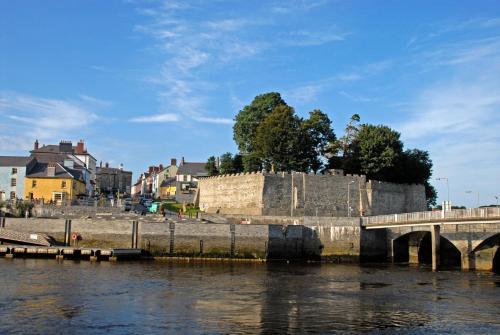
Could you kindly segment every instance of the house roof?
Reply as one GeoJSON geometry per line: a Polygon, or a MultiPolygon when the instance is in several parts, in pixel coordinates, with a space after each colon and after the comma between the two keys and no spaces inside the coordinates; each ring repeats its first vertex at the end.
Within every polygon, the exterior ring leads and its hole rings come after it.
{"type": "Polygon", "coordinates": [[[70,152],[61,152],[60,149],[60,145],[43,145],[43,146],[37,149],[32,150],[31,153],[34,154],[48,154],[52,153],[59,154],[66,154],[83,155],[87,155],[92,157],[95,159],[92,155],[85,150],[83,153],[77,153],[76,150],[77,146],[72,146],[70,152]]]}
{"type": "Polygon", "coordinates": [[[185,162],[184,164],[179,166],[177,173],[177,175],[184,175],[203,176],[208,176],[208,172],[205,168],[206,163],[190,162],[185,162]]]}
{"type": "Polygon", "coordinates": [[[27,174],[26,177],[33,178],[69,178],[76,179],[82,181],[83,179],[83,172],[77,169],[73,169],[66,167],[59,163],[53,163],[37,162],[33,167],[27,174]],[[49,164],[55,164],[55,173],[53,177],[48,175],[48,168],[49,164]]]}
{"type": "Polygon", "coordinates": [[[131,171],[127,171],[117,168],[113,168],[107,167],[109,168],[103,167],[97,167],[96,169],[96,173],[99,174],[112,174],[123,173],[127,173],[132,174],[132,172],[131,171]]]}
{"type": "Polygon", "coordinates": [[[161,184],[160,183],[160,187],[167,187],[175,185],[176,181],[176,179],[174,178],[168,178],[164,180],[163,180],[161,184]]]}
{"type": "Polygon", "coordinates": [[[0,166],[5,167],[19,167],[26,166],[27,163],[29,159],[29,157],[19,156],[0,156],[0,166]]]}

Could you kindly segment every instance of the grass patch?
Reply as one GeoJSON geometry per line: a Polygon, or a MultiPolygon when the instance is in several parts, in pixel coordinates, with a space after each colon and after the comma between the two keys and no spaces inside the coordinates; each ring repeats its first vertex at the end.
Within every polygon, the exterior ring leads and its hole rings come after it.
{"type": "Polygon", "coordinates": [[[186,211],[183,211],[183,204],[175,202],[169,201],[171,202],[162,202],[161,206],[165,206],[165,208],[169,211],[177,213],[179,212],[179,209],[184,215],[188,215],[190,214],[195,217],[197,213],[200,212],[200,209],[191,205],[186,205],[186,211]]]}

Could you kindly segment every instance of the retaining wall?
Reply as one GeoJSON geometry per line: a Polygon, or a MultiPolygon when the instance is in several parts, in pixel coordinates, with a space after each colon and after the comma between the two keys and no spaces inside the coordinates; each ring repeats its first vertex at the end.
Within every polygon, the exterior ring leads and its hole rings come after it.
{"type": "Polygon", "coordinates": [[[348,202],[351,208],[351,216],[370,215],[422,211],[426,209],[425,189],[423,185],[396,184],[376,181],[367,181],[364,175],[351,175],[331,174],[319,175],[303,173],[243,173],[239,174],[202,178],[199,182],[199,204],[201,209],[208,213],[275,216],[348,216],[348,202]]]}
{"type": "MultiPolygon", "coordinates": [[[[311,228],[300,226],[262,225],[249,225],[192,223],[156,222],[140,221],[139,228],[138,245],[152,255],[224,257],[275,259],[319,259],[321,249],[319,240],[311,228]]],[[[72,219],[72,231],[77,233],[82,237],[77,246],[86,247],[117,248],[130,248],[132,243],[132,221],[123,220],[72,219]]],[[[64,219],[41,219],[37,218],[27,219],[7,218],[6,223],[6,228],[23,232],[42,233],[49,235],[61,243],[64,241],[64,219]]]]}

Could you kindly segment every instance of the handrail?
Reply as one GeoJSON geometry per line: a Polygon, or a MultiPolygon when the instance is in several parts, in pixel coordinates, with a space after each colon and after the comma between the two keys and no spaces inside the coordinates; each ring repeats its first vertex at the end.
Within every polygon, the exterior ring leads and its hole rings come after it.
{"type": "Polygon", "coordinates": [[[477,208],[461,209],[446,211],[431,211],[407,213],[402,213],[385,215],[362,217],[361,219],[364,226],[379,224],[399,224],[437,221],[441,220],[443,221],[486,218],[500,217],[500,207],[484,207],[482,208],[477,208]]]}

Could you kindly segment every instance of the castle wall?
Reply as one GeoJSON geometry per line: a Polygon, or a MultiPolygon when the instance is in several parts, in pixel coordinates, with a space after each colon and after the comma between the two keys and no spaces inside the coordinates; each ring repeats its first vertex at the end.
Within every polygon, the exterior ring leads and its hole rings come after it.
{"type": "Polygon", "coordinates": [[[201,209],[208,213],[231,214],[262,215],[263,202],[264,176],[260,173],[248,173],[244,174],[240,174],[202,178],[199,181],[199,205],[201,209]]]}
{"type": "Polygon", "coordinates": [[[326,216],[343,217],[348,216],[348,202],[351,209],[351,216],[376,215],[417,211],[422,211],[426,209],[425,189],[422,185],[397,184],[374,181],[367,181],[365,176],[356,175],[330,174],[320,175],[301,173],[255,173],[213,177],[200,180],[200,208],[208,213],[248,215],[281,216],[299,217],[304,216],[326,216]]]}

